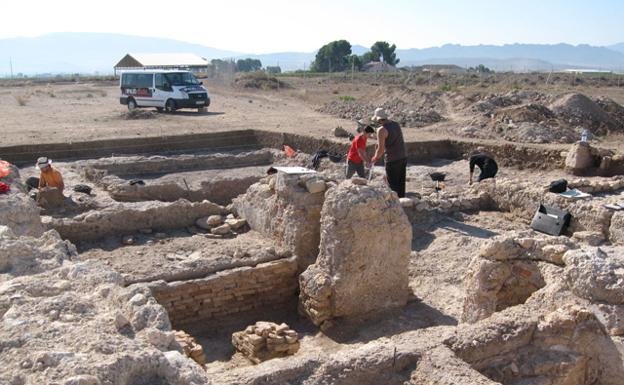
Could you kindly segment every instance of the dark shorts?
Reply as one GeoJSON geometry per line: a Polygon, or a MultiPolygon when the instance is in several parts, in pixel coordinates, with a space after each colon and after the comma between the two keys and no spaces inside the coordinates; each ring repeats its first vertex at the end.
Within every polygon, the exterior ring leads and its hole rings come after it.
{"type": "Polygon", "coordinates": [[[356,163],[353,162],[349,160],[347,161],[346,174],[346,178],[349,179],[357,172],[358,176],[363,178],[367,177],[364,165],[364,162],[356,163]]]}
{"type": "Polygon", "coordinates": [[[485,179],[492,178],[494,178],[496,175],[498,170],[496,169],[498,168],[486,168],[482,170],[480,174],[477,178],[478,183],[479,182],[485,179]]]}

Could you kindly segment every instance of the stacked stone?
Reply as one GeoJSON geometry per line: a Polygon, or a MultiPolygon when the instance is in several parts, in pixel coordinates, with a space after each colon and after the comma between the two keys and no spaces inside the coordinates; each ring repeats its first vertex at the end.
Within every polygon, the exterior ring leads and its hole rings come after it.
{"type": "Polygon", "coordinates": [[[275,323],[260,321],[255,324],[248,326],[245,330],[233,333],[232,338],[232,342],[236,350],[242,353],[243,355],[256,364],[274,358],[295,354],[299,348],[299,340],[297,332],[289,328],[287,324],[283,323],[279,325],[275,323]]]}
{"type": "Polygon", "coordinates": [[[192,336],[185,332],[181,330],[175,332],[175,339],[182,348],[185,355],[193,360],[202,366],[206,364],[206,360],[203,348],[192,336]]]}
{"type": "Polygon", "coordinates": [[[608,179],[604,178],[591,180],[586,178],[575,179],[568,182],[568,188],[577,188],[584,192],[590,193],[613,192],[624,188],[624,180],[621,176],[617,176],[608,179]]]}

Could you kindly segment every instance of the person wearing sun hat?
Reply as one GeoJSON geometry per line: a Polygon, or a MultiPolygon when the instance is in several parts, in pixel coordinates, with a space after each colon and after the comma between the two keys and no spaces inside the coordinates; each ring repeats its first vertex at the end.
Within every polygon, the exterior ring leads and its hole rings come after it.
{"type": "Polygon", "coordinates": [[[62,175],[59,171],[52,167],[51,160],[46,157],[41,157],[37,159],[36,167],[40,170],[39,187],[38,185],[39,190],[46,188],[57,188],[61,193],[64,188],[64,183],[62,175]]]}
{"type": "Polygon", "coordinates": [[[377,146],[375,154],[372,159],[373,164],[377,162],[383,155],[388,183],[391,189],[396,192],[399,198],[405,197],[407,154],[401,128],[397,122],[390,120],[386,111],[382,108],[377,108],[371,120],[381,125],[377,129],[377,146]]]}

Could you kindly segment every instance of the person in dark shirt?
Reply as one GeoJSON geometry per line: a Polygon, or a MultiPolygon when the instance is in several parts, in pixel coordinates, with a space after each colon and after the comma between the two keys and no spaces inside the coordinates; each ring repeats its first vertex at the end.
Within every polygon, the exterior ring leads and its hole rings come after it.
{"type": "Polygon", "coordinates": [[[484,153],[478,152],[470,157],[469,163],[470,175],[469,184],[472,185],[473,181],[473,176],[475,165],[481,170],[480,174],[477,178],[477,181],[480,182],[485,179],[494,178],[497,173],[498,169],[497,164],[494,159],[484,153]]]}
{"type": "Polygon", "coordinates": [[[377,108],[374,112],[373,121],[381,125],[377,130],[377,149],[371,161],[374,164],[384,156],[385,169],[389,187],[396,192],[399,198],[405,197],[406,179],[407,153],[400,124],[389,119],[386,111],[382,108],[377,108]]]}

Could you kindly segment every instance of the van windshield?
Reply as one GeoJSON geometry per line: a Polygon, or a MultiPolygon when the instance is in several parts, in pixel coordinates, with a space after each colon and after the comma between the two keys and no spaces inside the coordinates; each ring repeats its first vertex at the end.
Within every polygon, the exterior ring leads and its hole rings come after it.
{"type": "Polygon", "coordinates": [[[181,72],[179,73],[167,73],[164,75],[168,84],[175,86],[199,85],[199,83],[195,77],[191,73],[187,72],[181,72]]]}

